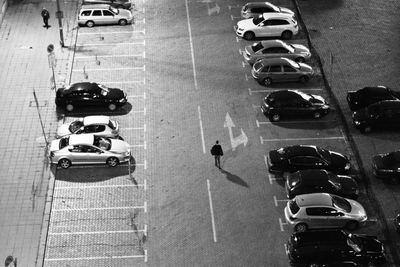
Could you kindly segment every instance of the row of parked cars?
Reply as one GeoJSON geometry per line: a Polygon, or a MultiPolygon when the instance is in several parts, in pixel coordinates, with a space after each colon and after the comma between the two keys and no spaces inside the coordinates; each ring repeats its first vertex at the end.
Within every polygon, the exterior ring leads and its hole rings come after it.
{"type": "MultiPolygon", "coordinates": [[[[292,266],[354,266],[377,265],[385,262],[385,252],[383,244],[374,236],[353,234],[349,232],[365,224],[368,218],[364,207],[356,201],[359,195],[358,183],[350,174],[351,167],[349,158],[342,154],[312,145],[294,145],[271,150],[268,156],[268,168],[270,173],[283,176],[286,180],[285,184],[286,194],[289,200],[284,210],[285,220],[294,230],[286,245],[286,252],[292,266]]],[[[308,48],[300,44],[291,44],[279,39],[262,41],[246,46],[242,54],[245,61],[252,66],[251,75],[261,84],[268,86],[276,82],[287,82],[291,81],[305,83],[316,74],[310,65],[305,64],[312,56],[308,48]]],[[[300,31],[294,12],[286,8],[276,6],[268,2],[245,3],[241,11],[243,19],[236,24],[236,35],[250,41],[258,37],[277,37],[281,39],[290,39],[300,31]]],[[[298,90],[276,90],[267,95],[262,101],[261,110],[266,117],[273,122],[294,117],[310,117],[318,119],[330,113],[330,105],[322,96],[304,93],[298,90]]],[[[357,92],[349,92],[348,97],[349,105],[360,107],[365,97],[357,97],[357,92]]]]}

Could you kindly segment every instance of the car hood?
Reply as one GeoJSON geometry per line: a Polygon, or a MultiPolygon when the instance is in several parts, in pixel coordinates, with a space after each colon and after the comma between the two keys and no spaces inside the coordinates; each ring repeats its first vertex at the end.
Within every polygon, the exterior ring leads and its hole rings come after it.
{"type": "Polygon", "coordinates": [[[329,151],[331,159],[331,162],[334,167],[340,168],[344,168],[345,165],[349,163],[349,160],[343,155],[339,153],[331,151],[329,151]]]}
{"type": "Polygon", "coordinates": [[[282,155],[277,152],[277,150],[273,150],[269,152],[270,163],[271,162],[273,164],[279,163],[283,160],[285,159],[282,155]]]}
{"type": "Polygon", "coordinates": [[[130,151],[129,144],[124,141],[117,139],[110,139],[111,141],[111,147],[109,151],[116,153],[124,153],[130,151]]]}
{"type": "Polygon", "coordinates": [[[60,139],[56,139],[56,140],[51,141],[50,146],[50,152],[58,151],[59,149],[60,139]]]}
{"type": "Polygon", "coordinates": [[[314,98],[310,99],[310,102],[314,104],[327,104],[325,100],[322,96],[316,95],[312,95],[314,94],[310,95],[314,98]]]}
{"type": "Polygon", "coordinates": [[[339,176],[342,188],[341,187],[341,192],[342,192],[349,195],[353,194],[357,194],[358,196],[358,186],[355,180],[352,178],[348,176],[343,176],[341,175],[339,176]]]}
{"type": "Polygon", "coordinates": [[[294,53],[308,53],[306,54],[310,53],[309,49],[305,46],[300,44],[292,44],[292,45],[295,49],[294,53]]]}
{"type": "Polygon", "coordinates": [[[64,124],[60,126],[57,130],[57,136],[58,138],[71,134],[71,131],[70,133],[69,128],[70,124],[64,124]]]}
{"type": "Polygon", "coordinates": [[[117,15],[124,17],[131,17],[132,15],[132,14],[129,10],[121,9],[117,9],[119,10],[119,14],[117,15]]]}
{"type": "Polygon", "coordinates": [[[365,210],[361,204],[354,200],[348,199],[347,200],[351,206],[351,211],[347,214],[350,216],[354,218],[354,219],[358,219],[360,222],[363,221],[367,220],[367,215],[365,210]]]}
{"type": "Polygon", "coordinates": [[[384,158],[384,155],[376,155],[372,157],[372,164],[374,169],[387,169],[388,166],[386,166],[384,158]]]}
{"type": "Polygon", "coordinates": [[[109,93],[107,94],[107,98],[114,100],[118,100],[123,99],[127,96],[126,95],[121,89],[113,88],[109,88],[109,93]]]}
{"type": "Polygon", "coordinates": [[[237,24],[238,28],[243,29],[247,29],[257,26],[253,23],[252,19],[253,21],[252,17],[251,19],[245,19],[237,22],[237,24]]]}
{"type": "Polygon", "coordinates": [[[313,71],[312,67],[304,63],[299,63],[300,67],[300,71],[303,72],[309,73],[313,73],[313,71]]]}

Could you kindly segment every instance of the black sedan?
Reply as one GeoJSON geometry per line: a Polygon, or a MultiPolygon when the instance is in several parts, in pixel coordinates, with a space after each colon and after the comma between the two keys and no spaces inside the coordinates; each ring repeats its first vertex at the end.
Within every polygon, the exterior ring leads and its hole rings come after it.
{"type": "Polygon", "coordinates": [[[88,107],[92,106],[99,107],[108,107],[109,110],[114,111],[118,107],[124,105],[127,101],[126,93],[120,89],[114,88],[109,88],[101,84],[93,82],[84,82],[80,83],[77,83],[58,89],[56,93],[56,98],[55,102],[58,107],[64,108],[68,111],[73,111],[77,107],[88,107]]]}
{"type": "Polygon", "coordinates": [[[287,177],[286,184],[286,192],[288,198],[292,198],[297,195],[311,193],[330,193],[347,198],[357,199],[359,192],[357,183],[352,177],[341,175],[337,175],[325,170],[321,169],[312,169],[310,170],[303,170],[292,173],[287,177]]]}
{"type": "Polygon", "coordinates": [[[384,154],[380,154],[373,156],[372,161],[374,175],[378,178],[387,180],[400,179],[400,151],[394,151],[396,152],[392,152],[384,154]]]}
{"type": "Polygon", "coordinates": [[[365,87],[357,91],[347,91],[347,101],[350,108],[353,111],[366,107],[374,103],[384,100],[400,100],[400,92],[394,91],[387,87],[383,86],[376,86],[374,87],[365,87]]]}
{"type": "Polygon", "coordinates": [[[268,163],[269,171],[272,173],[281,175],[285,172],[294,172],[299,170],[312,169],[325,169],[335,173],[348,173],[350,169],[350,163],[348,158],[342,154],[311,145],[295,145],[272,150],[269,153],[268,163]]]}
{"type": "Polygon", "coordinates": [[[327,102],[321,96],[309,94],[304,93],[297,90],[281,90],[279,91],[275,91],[269,94],[263,101],[261,107],[262,112],[272,121],[276,122],[282,119],[281,117],[299,117],[309,116],[318,119],[325,115],[329,113],[330,108],[327,102]]]}

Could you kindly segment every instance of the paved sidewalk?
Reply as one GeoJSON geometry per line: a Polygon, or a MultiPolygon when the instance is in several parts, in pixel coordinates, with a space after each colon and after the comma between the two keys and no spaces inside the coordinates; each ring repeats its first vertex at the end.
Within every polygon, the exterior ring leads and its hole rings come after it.
{"type": "MultiPolygon", "coordinates": [[[[48,210],[51,198],[51,190],[53,181],[48,170],[47,158],[45,154],[46,146],[32,92],[35,90],[39,101],[40,111],[47,138],[52,140],[57,126],[57,115],[55,109],[54,98],[55,92],[50,89],[51,70],[49,68],[46,49],[49,44],[54,44],[57,63],[55,71],[57,86],[64,82],[68,83],[73,49],[61,48],[59,44],[59,36],[58,23],[55,18],[56,2],[41,2],[18,1],[10,2],[2,23],[0,27],[0,60],[1,64],[0,81],[1,96],[0,101],[0,123],[2,127],[2,137],[0,141],[1,154],[0,175],[0,215],[0,265],[8,255],[18,258],[18,267],[42,266],[48,216],[48,210]],[[50,22],[51,28],[44,28],[40,12],[44,5],[51,14],[50,22]]],[[[78,3],[72,2],[61,2],[61,8],[64,13],[64,26],[65,46],[72,46],[74,33],[75,17],[78,3]]]]}

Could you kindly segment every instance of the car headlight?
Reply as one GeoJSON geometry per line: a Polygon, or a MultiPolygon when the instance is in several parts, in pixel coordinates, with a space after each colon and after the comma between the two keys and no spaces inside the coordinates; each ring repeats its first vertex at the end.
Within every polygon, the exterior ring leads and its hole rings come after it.
{"type": "Polygon", "coordinates": [[[351,163],[346,163],[345,167],[343,168],[346,170],[350,170],[351,165],[349,164],[351,163]]]}

